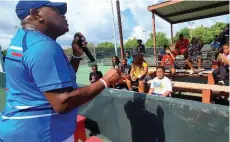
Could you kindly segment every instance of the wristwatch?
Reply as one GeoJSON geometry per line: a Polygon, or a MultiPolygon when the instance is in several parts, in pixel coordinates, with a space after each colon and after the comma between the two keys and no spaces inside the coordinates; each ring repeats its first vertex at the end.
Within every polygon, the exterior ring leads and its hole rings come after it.
{"type": "Polygon", "coordinates": [[[79,61],[83,59],[82,57],[77,57],[79,56],[72,55],[72,58],[79,61]]]}

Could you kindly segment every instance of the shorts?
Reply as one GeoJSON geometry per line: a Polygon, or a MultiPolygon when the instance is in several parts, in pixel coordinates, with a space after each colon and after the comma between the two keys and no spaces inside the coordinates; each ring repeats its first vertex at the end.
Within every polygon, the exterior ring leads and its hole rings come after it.
{"type": "Polygon", "coordinates": [[[167,70],[171,70],[173,67],[174,69],[174,65],[164,65],[164,69],[167,70]]]}
{"type": "Polygon", "coordinates": [[[193,61],[197,61],[199,57],[200,59],[201,57],[201,55],[195,55],[191,56],[188,56],[188,58],[189,58],[193,61]]]}
{"type": "Polygon", "coordinates": [[[150,76],[146,75],[147,76],[139,78],[135,81],[133,81],[131,80],[132,83],[136,83],[134,82],[138,83],[140,81],[146,82],[151,79],[150,76]]]}
{"type": "Polygon", "coordinates": [[[176,49],[176,50],[173,51],[173,54],[176,56],[180,55],[184,55],[184,58],[187,59],[188,55],[188,53],[186,49],[184,49],[180,51],[176,49]]]}
{"type": "Polygon", "coordinates": [[[152,95],[157,96],[162,96],[162,94],[154,93],[155,92],[151,93],[152,95]]]}

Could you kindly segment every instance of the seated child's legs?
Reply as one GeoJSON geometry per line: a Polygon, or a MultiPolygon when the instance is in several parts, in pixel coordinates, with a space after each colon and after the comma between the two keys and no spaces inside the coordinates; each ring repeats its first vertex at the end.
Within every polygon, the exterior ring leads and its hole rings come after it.
{"type": "Polygon", "coordinates": [[[132,88],[132,84],[130,79],[126,79],[125,81],[127,86],[129,90],[134,90],[132,88]]]}
{"type": "Polygon", "coordinates": [[[168,66],[170,65],[165,65],[164,68],[166,70],[170,70],[172,75],[171,77],[173,77],[174,76],[176,71],[174,66],[172,65],[168,66]]]}
{"type": "Polygon", "coordinates": [[[212,74],[216,85],[218,82],[218,76],[220,72],[220,67],[219,67],[212,72],[212,74]]]}
{"type": "Polygon", "coordinates": [[[186,58],[186,63],[191,70],[194,70],[192,63],[192,56],[191,58],[190,56],[186,58]]]}
{"type": "Polygon", "coordinates": [[[222,65],[218,68],[220,68],[220,81],[224,81],[226,76],[227,76],[227,72],[228,68],[227,66],[222,65]]]}
{"type": "Polygon", "coordinates": [[[202,57],[201,56],[197,56],[198,69],[201,69],[202,67],[202,57]]]}
{"type": "Polygon", "coordinates": [[[188,51],[186,50],[182,52],[182,53],[184,57],[184,59],[187,59],[188,57],[188,51]]]}
{"type": "Polygon", "coordinates": [[[172,74],[171,79],[173,79],[176,72],[174,65],[170,70],[172,74]]]}
{"type": "Polygon", "coordinates": [[[180,51],[176,49],[171,52],[173,53],[175,57],[179,55],[181,55],[180,51]]]}

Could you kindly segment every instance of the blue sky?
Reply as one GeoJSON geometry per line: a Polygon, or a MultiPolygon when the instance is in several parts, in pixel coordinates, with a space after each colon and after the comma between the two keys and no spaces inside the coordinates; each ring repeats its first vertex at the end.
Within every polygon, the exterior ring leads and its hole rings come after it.
{"type": "MultiPolygon", "coordinates": [[[[113,42],[113,24],[111,6],[111,0],[67,0],[68,10],[66,15],[69,25],[70,31],[64,35],[60,37],[57,41],[63,46],[69,47],[71,43],[73,36],[75,32],[80,31],[84,34],[88,41],[88,42],[99,43],[105,41],[113,42]]],[[[126,41],[130,38],[134,38],[134,37],[143,39],[144,41],[152,31],[152,26],[151,13],[147,9],[148,6],[160,2],[156,0],[140,0],[142,1],[134,0],[120,0],[121,13],[123,29],[123,33],[124,41],[126,41]],[[146,37],[143,31],[146,31],[146,37]]],[[[20,25],[20,22],[17,17],[15,13],[15,6],[18,1],[0,1],[0,19],[1,17],[0,26],[0,44],[3,48],[7,48],[11,38],[15,33],[15,26],[20,25]]],[[[224,16],[219,16],[217,17],[194,21],[193,28],[203,25],[208,27],[218,22],[229,22],[229,14],[224,16]]],[[[156,17],[156,28],[157,32],[162,32],[166,33],[169,38],[170,36],[170,24],[158,17],[156,17]]],[[[113,0],[113,5],[115,18],[116,34],[116,40],[119,44],[118,26],[117,21],[117,16],[115,0],[113,0]]],[[[187,21],[186,23],[177,24],[173,26],[174,30],[174,34],[182,28],[186,27],[190,27],[187,21]]],[[[59,0],[51,0],[54,1],[61,1],[59,0]]]]}

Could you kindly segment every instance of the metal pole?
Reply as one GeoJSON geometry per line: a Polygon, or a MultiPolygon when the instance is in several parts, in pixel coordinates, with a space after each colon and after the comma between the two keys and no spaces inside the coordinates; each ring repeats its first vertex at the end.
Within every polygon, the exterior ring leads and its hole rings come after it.
{"type": "Polygon", "coordinates": [[[190,31],[191,35],[191,39],[193,37],[192,32],[192,27],[194,23],[195,22],[190,22],[188,23],[191,27],[191,33],[190,31]]]}
{"type": "Polygon", "coordinates": [[[95,51],[96,53],[95,46],[93,44],[94,53],[95,59],[97,59],[96,55],[95,51]]]}
{"type": "Polygon", "coordinates": [[[157,56],[156,51],[156,35],[155,22],[155,16],[153,12],[152,14],[152,18],[153,32],[153,37],[154,51],[154,56],[156,63],[157,61],[157,57],[156,54],[157,56]]]}
{"type": "Polygon", "coordinates": [[[144,38],[146,44],[147,41],[146,30],[143,30],[144,34],[144,38]]]}
{"type": "Polygon", "coordinates": [[[124,58],[124,52],[123,41],[122,26],[121,18],[120,11],[120,5],[119,0],[116,0],[117,13],[118,19],[119,32],[120,42],[121,53],[121,57],[124,58]]]}
{"type": "MultiPolygon", "coordinates": [[[[174,47],[173,32],[173,24],[171,24],[171,46],[174,47]]],[[[171,48],[171,50],[172,50],[172,49],[171,48]]]]}
{"type": "Polygon", "coordinates": [[[114,40],[115,52],[116,57],[117,55],[117,50],[116,37],[115,24],[114,13],[112,0],[111,1],[112,12],[113,20],[113,36],[114,40]]]}

